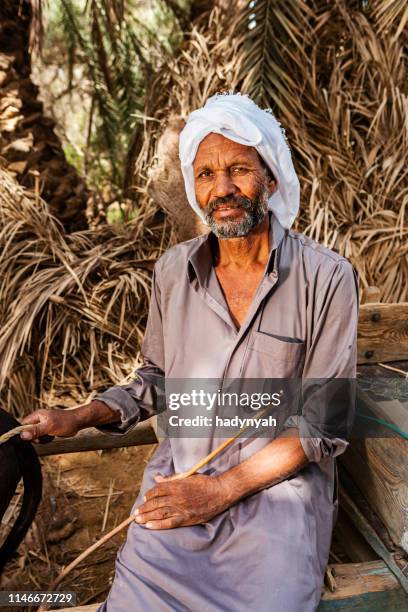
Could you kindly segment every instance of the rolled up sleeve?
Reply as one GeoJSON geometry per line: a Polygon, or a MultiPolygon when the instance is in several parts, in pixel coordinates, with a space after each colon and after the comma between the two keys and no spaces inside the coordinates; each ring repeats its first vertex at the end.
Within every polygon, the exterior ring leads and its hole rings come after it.
{"type": "Polygon", "coordinates": [[[341,455],[348,446],[347,438],[354,422],[357,349],[358,291],[356,275],[351,265],[345,260],[340,260],[330,274],[317,294],[314,306],[314,320],[309,349],[306,354],[302,380],[302,391],[301,414],[288,418],[285,427],[297,427],[304,452],[310,461],[319,462],[325,457],[341,455]]]}
{"type": "Polygon", "coordinates": [[[135,427],[138,423],[155,415],[165,409],[165,396],[164,351],[162,317],[160,303],[161,291],[157,263],[153,272],[151,297],[147,323],[141,351],[143,359],[143,365],[134,372],[134,380],[127,384],[114,386],[97,395],[94,399],[102,401],[118,413],[118,422],[98,426],[97,429],[103,432],[121,434],[126,433],[135,427]]]}

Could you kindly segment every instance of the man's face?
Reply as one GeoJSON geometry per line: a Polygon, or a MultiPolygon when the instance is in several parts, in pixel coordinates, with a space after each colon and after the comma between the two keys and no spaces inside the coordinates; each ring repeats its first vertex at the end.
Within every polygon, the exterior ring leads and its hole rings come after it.
{"type": "Polygon", "coordinates": [[[268,198],[276,188],[276,181],[270,177],[262,164],[260,157],[255,149],[232,141],[218,134],[210,133],[200,144],[193,165],[195,181],[195,191],[197,202],[204,213],[208,224],[215,235],[221,238],[229,238],[245,236],[264,219],[267,209],[268,198]]]}

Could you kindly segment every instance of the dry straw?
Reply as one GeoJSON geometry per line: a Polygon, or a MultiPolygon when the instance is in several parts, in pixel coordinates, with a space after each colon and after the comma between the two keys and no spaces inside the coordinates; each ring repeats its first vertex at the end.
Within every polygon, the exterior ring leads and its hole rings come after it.
{"type": "Polygon", "coordinates": [[[292,149],[301,185],[301,209],[296,228],[350,259],[358,271],[361,287],[379,286],[383,302],[408,301],[408,125],[407,34],[408,6],[404,3],[380,0],[365,3],[340,0],[334,3],[275,0],[259,0],[255,3],[235,1],[229,3],[219,0],[210,16],[196,24],[179,57],[158,75],[146,105],[146,115],[158,118],[161,122],[146,122],[143,146],[135,165],[138,177],[156,162],[157,145],[167,119],[183,117],[217,91],[235,90],[250,94],[261,106],[272,107],[285,129],[292,149]]]}
{"type": "Polygon", "coordinates": [[[166,246],[165,238],[167,234],[163,223],[151,208],[145,208],[134,222],[118,227],[106,226],[96,229],[65,235],[57,221],[51,216],[43,202],[22,189],[4,172],[0,170],[0,377],[2,402],[15,414],[20,417],[38,407],[38,401],[52,390],[73,391],[85,398],[91,390],[117,383],[130,373],[135,364],[143,334],[149,301],[151,272],[154,262],[166,246]]]}

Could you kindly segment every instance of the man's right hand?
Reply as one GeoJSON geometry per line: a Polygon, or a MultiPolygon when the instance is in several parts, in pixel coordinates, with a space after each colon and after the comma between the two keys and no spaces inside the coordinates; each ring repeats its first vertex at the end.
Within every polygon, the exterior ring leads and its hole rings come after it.
{"type": "Polygon", "coordinates": [[[26,440],[38,442],[40,437],[48,435],[53,436],[68,437],[76,434],[80,428],[77,417],[74,410],[70,410],[53,408],[54,409],[39,409],[27,416],[22,420],[22,424],[31,424],[34,426],[28,430],[23,431],[20,435],[23,440],[26,440]]]}
{"type": "Polygon", "coordinates": [[[29,424],[34,426],[28,430],[24,431],[20,433],[21,439],[38,442],[40,437],[47,436],[51,436],[68,437],[73,436],[81,429],[94,426],[120,421],[120,416],[118,411],[114,410],[101,401],[97,400],[93,400],[89,404],[73,409],[60,409],[56,408],[36,410],[22,420],[22,424],[29,424]]]}

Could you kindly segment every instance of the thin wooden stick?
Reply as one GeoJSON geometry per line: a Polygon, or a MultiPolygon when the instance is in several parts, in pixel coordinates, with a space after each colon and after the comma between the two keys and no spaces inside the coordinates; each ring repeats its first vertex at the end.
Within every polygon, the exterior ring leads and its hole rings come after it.
{"type": "Polygon", "coordinates": [[[186,472],[181,473],[176,475],[172,478],[174,480],[179,479],[183,479],[194,474],[205,465],[219,454],[226,448],[232,444],[243,432],[239,430],[239,432],[219,445],[219,446],[205,457],[199,461],[196,465],[186,472]]]}
{"type": "MultiPolygon", "coordinates": [[[[226,448],[229,446],[249,428],[251,428],[249,424],[239,429],[239,430],[236,434],[219,445],[215,450],[210,453],[200,461],[188,471],[177,475],[172,480],[181,479],[190,476],[194,474],[206,464],[218,455],[226,448]]],[[[257,419],[262,417],[267,411],[271,407],[267,406],[266,408],[259,412],[256,416],[257,419]]]]}
{"type": "Polygon", "coordinates": [[[105,530],[108,517],[109,513],[109,508],[113,492],[114,484],[115,480],[111,479],[108,496],[107,498],[103,520],[101,531],[103,533],[105,530]]]}
{"type": "Polygon", "coordinates": [[[408,372],[398,368],[382,363],[378,363],[379,366],[388,370],[398,373],[402,374],[407,380],[408,378],[408,372]]]}
{"type": "MultiPolygon", "coordinates": [[[[88,548],[66,567],[62,571],[53,582],[48,589],[52,592],[68,574],[93,552],[126,527],[136,519],[136,515],[132,514],[116,527],[88,548]]],[[[172,480],[186,478],[194,474],[206,464],[218,455],[229,446],[248,429],[251,425],[246,425],[239,430],[236,434],[222,443],[214,450],[202,459],[192,468],[186,472],[176,475],[172,480]]],[[[268,406],[256,415],[257,419],[263,416],[270,407],[268,406]]],[[[40,608],[38,612],[43,612],[44,608],[40,608]]]]}

